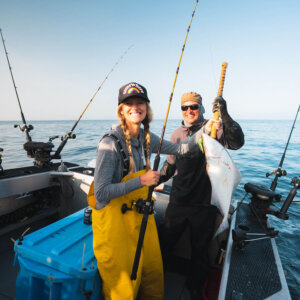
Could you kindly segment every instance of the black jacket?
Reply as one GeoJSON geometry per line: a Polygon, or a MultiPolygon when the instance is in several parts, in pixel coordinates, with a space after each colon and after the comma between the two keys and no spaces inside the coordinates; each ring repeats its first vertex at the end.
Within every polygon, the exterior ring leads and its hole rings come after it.
{"type": "MultiPolygon", "coordinates": [[[[187,156],[181,157],[168,156],[160,172],[161,173],[160,182],[165,182],[174,175],[170,198],[170,203],[186,206],[206,206],[210,205],[211,193],[211,184],[206,169],[206,164],[205,155],[197,148],[187,156]],[[175,173],[177,169],[177,175],[175,173]]],[[[217,140],[228,149],[236,150],[242,147],[244,143],[244,135],[240,125],[230,117],[227,121],[217,132],[217,140]]],[[[181,127],[180,127],[174,131],[171,137],[171,141],[175,143],[179,143],[187,139],[204,126],[209,121],[204,119],[189,127],[185,126],[183,122],[181,127]]]]}

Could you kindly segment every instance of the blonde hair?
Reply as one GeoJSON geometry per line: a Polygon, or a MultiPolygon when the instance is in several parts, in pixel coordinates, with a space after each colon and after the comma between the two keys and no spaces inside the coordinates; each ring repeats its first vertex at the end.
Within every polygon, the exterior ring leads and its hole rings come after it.
{"type": "MultiPolygon", "coordinates": [[[[118,107],[117,112],[117,116],[120,120],[120,124],[125,140],[126,145],[129,155],[129,174],[133,173],[134,168],[134,164],[132,156],[132,151],[130,137],[130,133],[127,127],[124,115],[121,113],[123,109],[124,104],[122,102],[118,107]]],[[[150,152],[150,127],[149,125],[152,120],[153,116],[152,110],[148,102],[146,102],[146,116],[142,123],[144,127],[144,137],[146,144],[146,150],[147,154],[146,161],[146,169],[149,170],[150,168],[150,158],[149,160],[150,152]]]]}

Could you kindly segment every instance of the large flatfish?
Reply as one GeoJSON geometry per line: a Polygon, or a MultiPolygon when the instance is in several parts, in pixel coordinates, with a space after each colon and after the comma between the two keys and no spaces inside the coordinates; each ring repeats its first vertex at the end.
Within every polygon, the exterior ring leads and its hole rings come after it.
{"type": "Polygon", "coordinates": [[[240,172],[226,149],[217,141],[206,134],[203,134],[203,145],[207,163],[207,172],[211,181],[212,189],[211,204],[217,206],[223,218],[214,236],[216,236],[229,227],[228,219],[228,214],[233,193],[237,187],[240,182],[242,177],[240,172]]]}

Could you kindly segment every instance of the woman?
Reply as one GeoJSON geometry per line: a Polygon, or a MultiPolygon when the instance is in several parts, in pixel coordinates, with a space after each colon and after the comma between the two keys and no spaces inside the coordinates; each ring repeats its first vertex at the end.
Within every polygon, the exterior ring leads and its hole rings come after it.
{"type": "MultiPolygon", "coordinates": [[[[98,146],[98,151],[96,163],[94,182],[95,202],[89,200],[89,204],[93,207],[92,217],[93,231],[93,247],[99,270],[103,283],[102,291],[105,299],[134,300],[139,295],[139,299],[157,299],[161,300],[164,298],[163,269],[157,231],[153,214],[149,216],[136,281],[131,281],[130,277],[140,229],[142,214],[138,212],[135,206],[136,201],[147,198],[149,186],[157,185],[160,176],[159,172],[150,169],[150,156],[152,152],[157,152],[160,140],[158,136],[150,133],[149,124],[153,118],[146,89],[142,85],[132,82],[121,87],[119,91],[117,115],[120,120],[120,124],[112,127],[111,131],[102,138],[98,146]],[[144,128],[140,128],[142,123],[144,128]]],[[[196,140],[199,140],[200,135],[196,135],[188,144],[177,145],[167,141],[162,142],[161,153],[177,155],[183,155],[192,147],[196,146],[196,140]]]]}

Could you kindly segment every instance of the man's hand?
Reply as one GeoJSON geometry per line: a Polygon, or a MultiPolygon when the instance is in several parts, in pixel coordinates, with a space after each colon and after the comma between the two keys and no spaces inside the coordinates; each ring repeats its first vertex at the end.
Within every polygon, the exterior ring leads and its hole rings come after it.
{"type": "Polygon", "coordinates": [[[220,96],[220,97],[215,98],[215,100],[213,102],[213,113],[217,111],[221,112],[220,113],[220,116],[224,124],[229,118],[229,114],[228,114],[226,101],[220,96]]]}

